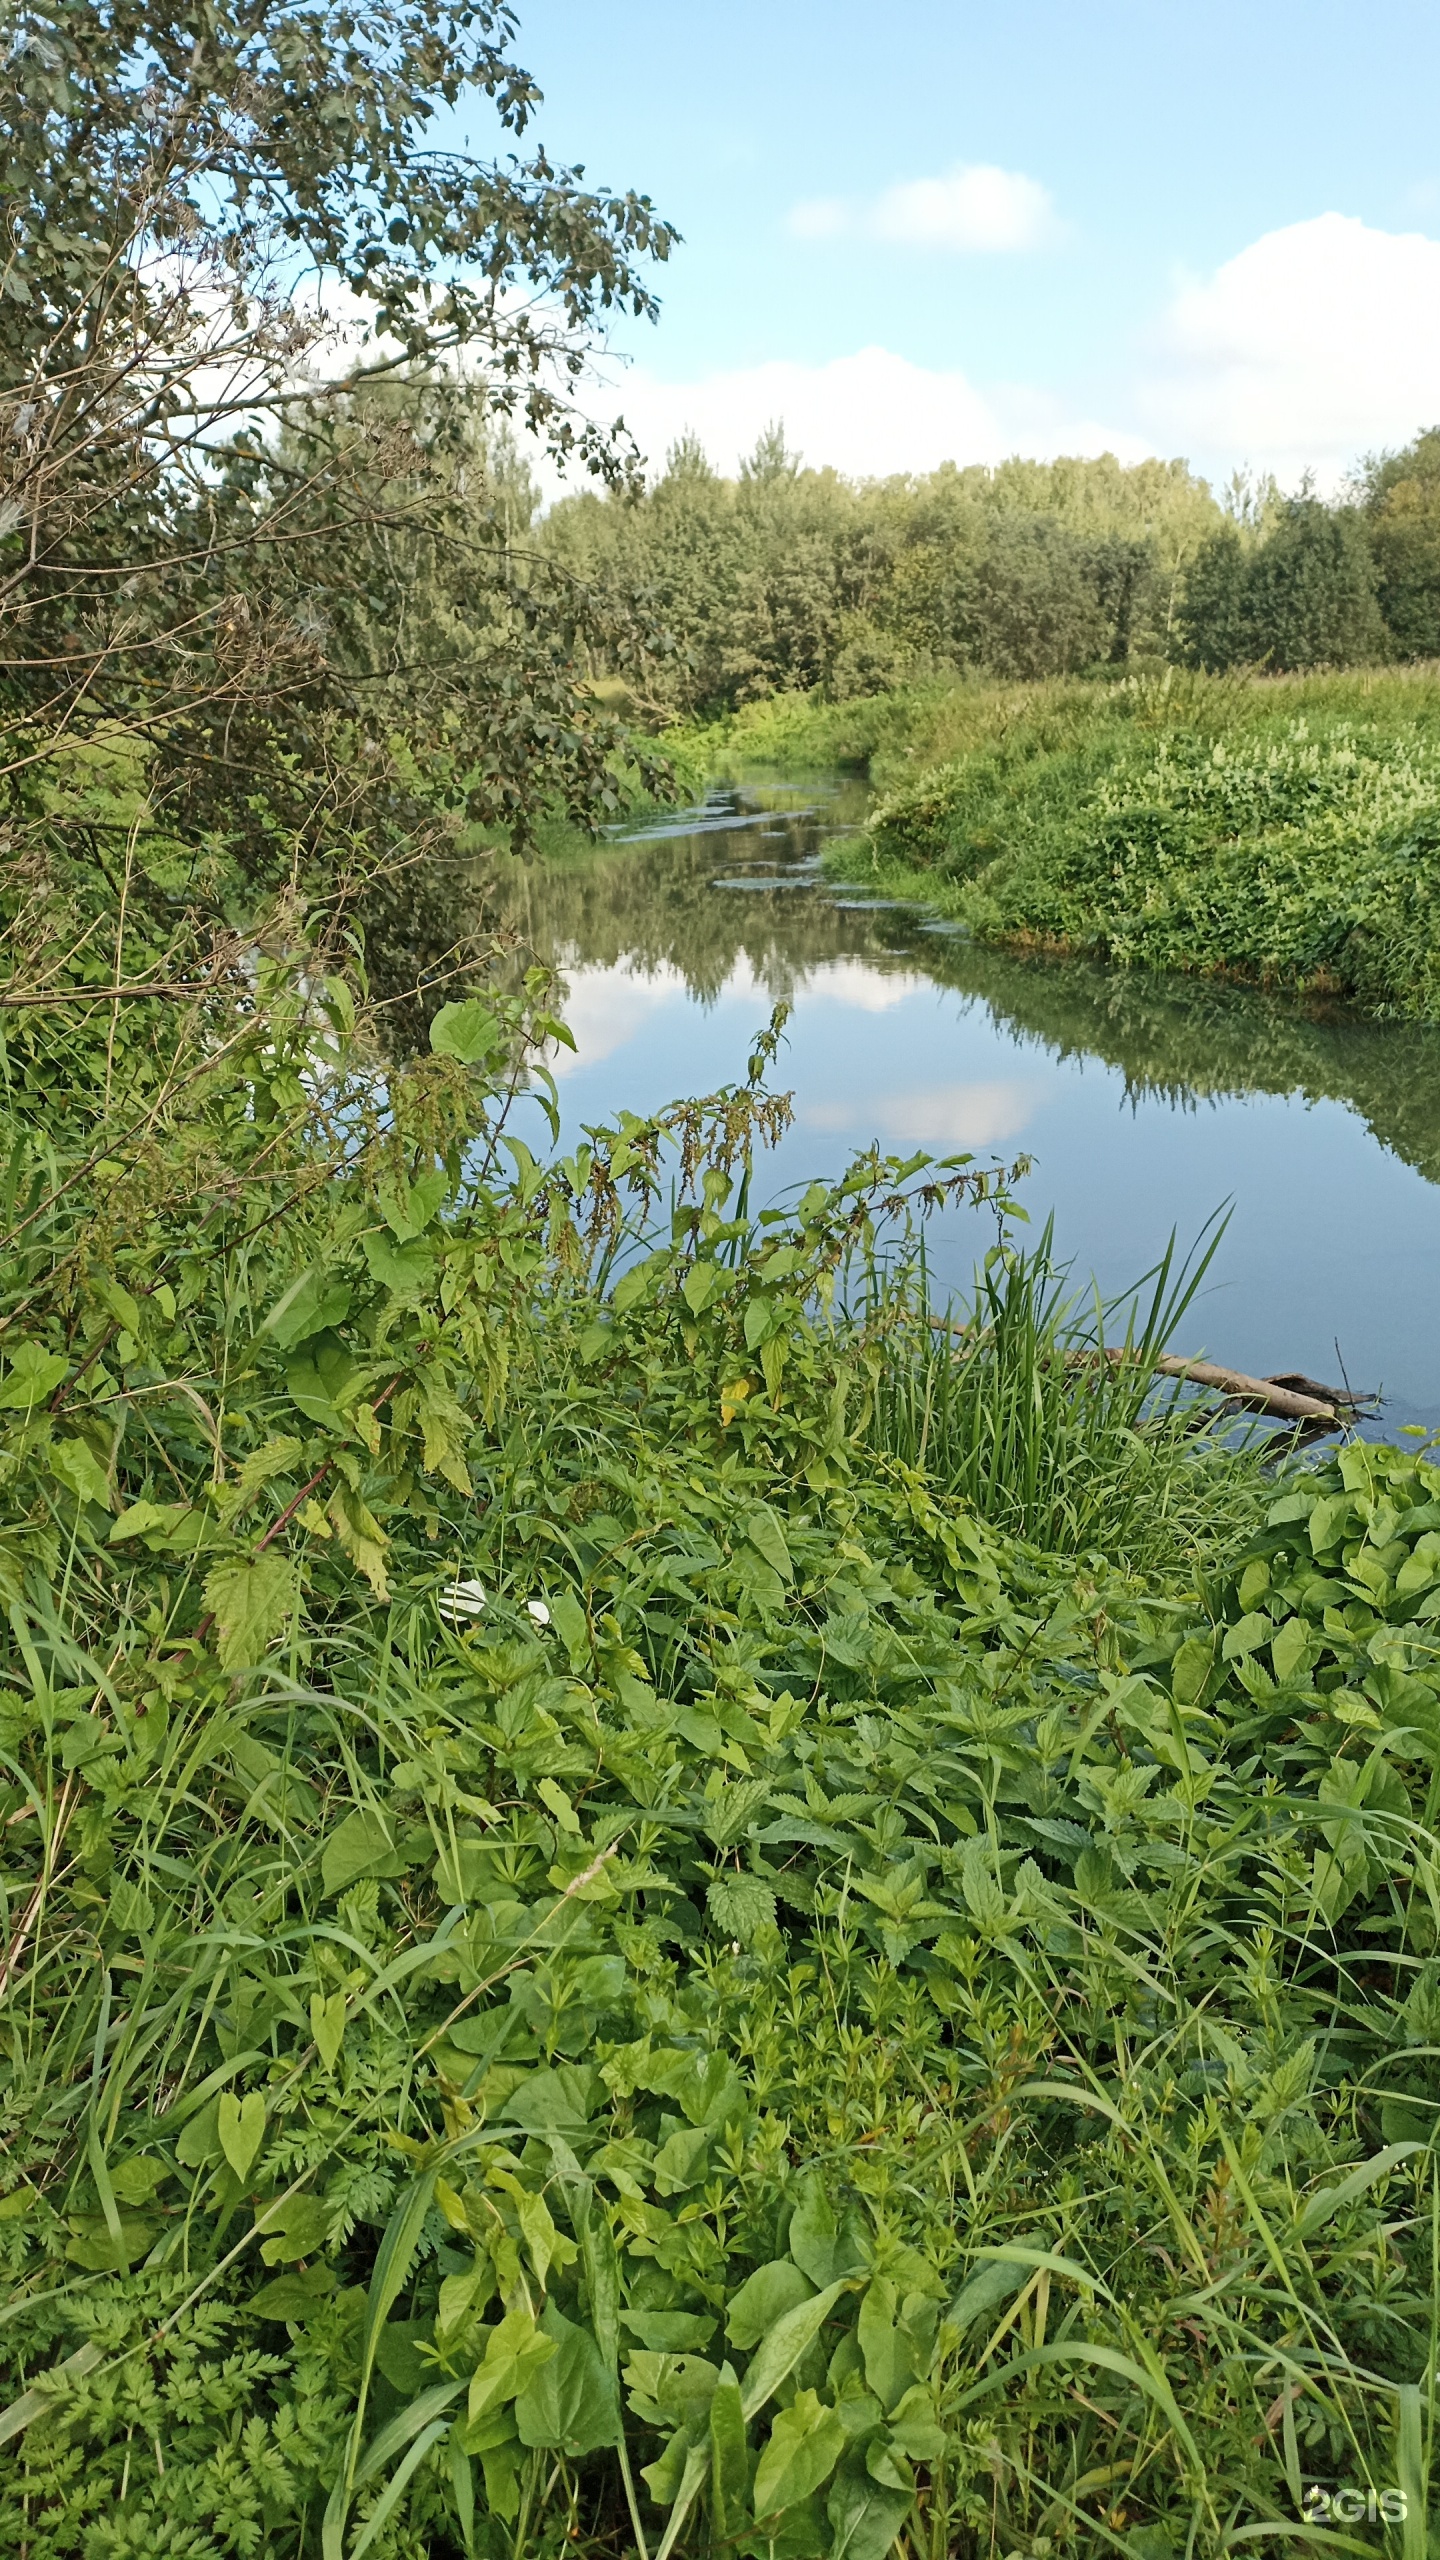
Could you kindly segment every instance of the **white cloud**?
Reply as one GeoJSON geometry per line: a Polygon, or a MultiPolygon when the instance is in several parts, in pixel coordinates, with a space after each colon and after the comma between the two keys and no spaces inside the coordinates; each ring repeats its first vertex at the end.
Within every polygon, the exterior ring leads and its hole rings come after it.
{"type": "Polygon", "coordinates": [[[1136,460],[1153,449],[1149,441],[1065,411],[1060,404],[1025,389],[982,394],[960,370],[931,369],[874,345],[821,365],[779,360],[716,374],[688,383],[664,383],[638,367],[610,395],[654,469],[660,469],[669,446],[687,431],[696,433],[715,467],[732,473],[772,420],[782,419],[788,442],[809,464],[863,477],[934,470],[941,462],[995,462],[1014,452],[1038,455],[1116,451],[1125,460],[1136,460]]]}
{"type": "MultiPolygon", "coordinates": [[[[1423,426],[1440,421],[1440,240],[1419,232],[1389,233],[1333,212],[1265,234],[1205,278],[1181,279],[1151,331],[1146,364],[1113,379],[1102,419],[1075,409],[1060,394],[1034,382],[981,386],[960,369],[925,366],[875,344],[819,364],[782,359],[671,384],[638,367],[595,396],[595,408],[622,412],[655,471],[682,432],[694,431],[717,468],[731,473],[777,417],[807,463],[862,477],[932,470],[941,462],[992,463],[1014,453],[1041,458],[1114,452],[1124,463],[1158,452],[1183,455],[1220,480],[1240,463],[1271,471],[1289,488],[1309,469],[1328,492],[1367,450],[1405,443],[1423,426]]],[[[828,201],[796,211],[813,224],[813,236],[860,221],[854,209],[828,201]]]]}
{"type": "Polygon", "coordinates": [[[1055,234],[1053,206],[1047,190],[1031,177],[990,164],[959,164],[945,176],[896,183],[868,202],[853,204],[837,198],[810,199],[793,207],[788,228],[800,239],[820,240],[852,235],[910,247],[980,254],[1022,251],[1041,246],[1055,234]]]}
{"type": "Polygon", "coordinates": [[[995,1144],[1020,1134],[1031,1117],[1042,1088],[1022,1081],[998,1080],[986,1082],[937,1084],[869,1099],[809,1105],[798,1115],[804,1124],[823,1131],[889,1138],[907,1145],[976,1148],[995,1144]]]}
{"type": "Polygon", "coordinates": [[[1053,232],[1053,208],[1047,190],[1031,177],[987,164],[960,165],[943,178],[917,180],[892,186],[875,203],[869,225],[879,238],[896,243],[965,252],[1015,252],[1040,246],[1053,232]]]}
{"type": "Polygon", "coordinates": [[[1142,414],[1166,437],[1227,467],[1240,461],[1273,471],[1290,486],[1309,468],[1330,489],[1367,449],[1408,441],[1419,428],[1440,418],[1440,242],[1420,233],[1390,234],[1333,211],[1264,235],[1221,266],[1209,280],[1182,283],[1161,328],[1161,364],[1141,389],[1142,414]]]}

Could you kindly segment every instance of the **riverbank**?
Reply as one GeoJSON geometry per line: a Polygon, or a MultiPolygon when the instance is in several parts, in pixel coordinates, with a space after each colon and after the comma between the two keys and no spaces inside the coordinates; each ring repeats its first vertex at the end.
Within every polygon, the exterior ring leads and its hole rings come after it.
{"type": "Polygon", "coordinates": [[[747,757],[782,765],[824,755],[868,768],[878,794],[865,835],[830,856],[836,873],[885,895],[921,899],[985,940],[1157,971],[1186,972],[1351,1002],[1374,1012],[1429,1020],[1440,1007],[1440,679],[1432,668],[1262,680],[1184,675],[1025,687],[929,687],[858,704],[779,703],[756,706],[708,735],[711,767],[747,757]]]}
{"type": "Polygon", "coordinates": [[[818,2555],[1054,2546],[1176,2552],[1235,2515],[1292,2524],[1306,2466],[1340,2440],[1361,2484],[1423,2486],[1419,2427],[1435,2073],[1428,1861],[1436,1851],[1440,1474],[1417,1452],[1358,1447],[1280,1479],[1151,1399],[1151,1360],[1186,1303],[1167,1279],[1126,1323],[1138,1356],[1115,1364],[973,1164],[871,1161],[756,1220],[749,1171],[785,1123],[763,1039],[742,1085],[605,1132],[553,1169],[499,1153],[517,1061],[556,1035],[537,999],[454,1002],[380,1097],[340,979],[327,984],[327,1085],[306,1094],[316,1027],[278,966],[245,996],[244,1041],[206,1046],[155,1147],[117,1091],[100,1193],[91,1117],[47,1126],[47,1220],[9,1274],[3,1546],[12,1580],[3,1798],[8,2459],[0,2510],[12,2546],[66,2560],[185,2514],[220,2554],[338,2552],[707,2549],[720,2529],[818,2555]],[[943,1200],[1008,1222],[968,1304],[939,1326],[906,1241],[943,1200]],[[1288,2433],[1265,2423],[1296,2357],[1306,2340],[1288,2433]]]}

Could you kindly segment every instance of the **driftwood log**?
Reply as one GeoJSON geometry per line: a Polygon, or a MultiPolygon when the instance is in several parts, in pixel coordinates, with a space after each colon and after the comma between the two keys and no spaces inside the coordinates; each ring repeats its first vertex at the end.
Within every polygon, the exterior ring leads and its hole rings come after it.
{"type": "MultiPolygon", "coordinates": [[[[1336,1427],[1369,1399],[1346,1390],[1337,1390],[1295,1373],[1260,1378],[1210,1362],[1163,1354],[1153,1360],[1156,1372],[1216,1390],[1235,1406],[1283,1420],[1336,1427]]],[[[1105,1356],[1118,1364],[1127,1356],[1122,1350],[1111,1350],[1105,1356]]]]}
{"type": "MultiPolygon", "coordinates": [[[[1364,1392],[1333,1388],[1297,1372],[1258,1377],[1215,1363],[1166,1353],[1152,1356],[1155,1372],[1219,1392],[1231,1406],[1310,1428],[1338,1428],[1375,1399],[1364,1392]]],[[[1140,1356],[1133,1348],[1111,1347],[1102,1356],[1116,1366],[1140,1356]]],[[[937,1329],[974,1341],[971,1329],[932,1319],[937,1329]]],[[[1098,1355],[1074,1349],[1066,1357],[1077,1364],[1092,1360],[1098,1355]]]]}

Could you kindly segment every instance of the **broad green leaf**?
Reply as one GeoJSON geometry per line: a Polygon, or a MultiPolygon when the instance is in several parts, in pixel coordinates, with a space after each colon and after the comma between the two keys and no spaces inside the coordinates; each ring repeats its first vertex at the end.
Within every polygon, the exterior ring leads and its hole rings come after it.
{"type": "Polygon", "coordinates": [[[876,2483],[859,2461],[843,2470],[829,2492],[825,2508],[834,2535],[828,2560],[886,2560],[913,2504],[912,2494],[876,2483]]]}
{"type": "Polygon", "coordinates": [[[707,1889],[707,1908],[717,1928],[746,1947],[750,1946],[762,1929],[774,1926],[776,1903],[774,1891],[757,1877],[743,1873],[726,1875],[711,1882],[707,1889]]]}
{"type": "Polygon", "coordinates": [[[403,1873],[404,1861],[398,1853],[390,1826],[378,1808],[362,1807],[351,1812],[328,1838],[321,1857],[321,1883],[327,1896],[337,1896],[362,1876],[403,1873]]]}
{"type": "Polygon", "coordinates": [[[263,1320],[259,1333],[274,1340],[282,1351],[288,1351],[312,1337],[342,1323],[349,1310],[351,1295],[350,1286],[335,1274],[321,1267],[304,1271],[288,1288],[263,1320]]]}
{"type": "Polygon", "coordinates": [[[484,2450],[467,2431],[507,2402],[513,2401],[559,2350],[555,2336],[539,2330],[532,2314],[521,2306],[511,2310],[487,2336],[485,2354],[469,2381],[466,2451],[484,2450]]]}
{"type": "Polygon", "coordinates": [[[613,2383],[592,2334],[564,2318],[552,2303],[547,2305],[540,2322],[546,2338],[554,2342],[556,2352],[533,2375],[516,2401],[515,2418],[521,2441],[533,2447],[553,2450],[572,2460],[616,2442],[620,2421],[613,2383]]]}
{"type": "Polygon", "coordinates": [[[693,1314],[701,1315],[724,1287],[728,1276],[720,1265],[710,1261],[693,1262],[681,1283],[681,1294],[693,1314]]]}
{"type": "Polygon", "coordinates": [[[243,2186],[259,2153],[265,2134],[267,2114],[264,2098],[259,2092],[249,2092],[242,2101],[228,2089],[219,2097],[216,2122],[219,2144],[225,2158],[243,2186]]]}
{"type": "Polygon", "coordinates": [[[472,998],[449,1003],[442,1007],[432,1020],[429,1037],[432,1052],[467,1065],[478,1064],[496,1055],[503,1045],[504,1035],[496,1017],[481,1001],[472,998]]]}
{"type": "Polygon", "coordinates": [[[831,2310],[848,2287],[844,2280],[833,2283],[809,2300],[782,2314],[763,2337],[742,2382],[742,2399],[747,2420],[754,2417],[794,2369],[820,2331],[831,2310]]]}
{"type": "Polygon", "coordinates": [[[896,2295],[894,2285],[878,2277],[869,2284],[860,2307],[856,2334],[863,2358],[867,2385],[885,2410],[892,2410],[921,2375],[915,2339],[896,2318],[896,2295]]]}
{"type": "Polygon", "coordinates": [[[1303,1618],[1296,1617],[1285,1621],[1274,1636],[1271,1647],[1271,1658],[1276,1680],[1282,1685],[1288,1684],[1298,1676],[1306,1660],[1310,1643],[1309,1631],[1303,1618]]]}
{"type": "Polygon", "coordinates": [[[214,1566],[204,1584],[204,1605],[217,1623],[219,1658],[224,1669],[253,1666],[263,1658],[266,1648],[293,1611],[299,1595],[296,1570],[285,1555],[274,1549],[250,1559],[236,1559],[214,1566]]]}
{"type": "Polygon", "coordinates": [[[398,1299],[409,1301],[425,1297],[433,1290],[438,1267],[435,1255],[428,1245],[415,1239],[398,1245],[389,1234],[377,1230],[362,1237],[362,1251],[372,1279],[398,1299]]]}
{"type": "Polygon", "coordinates": [[[812,2297],[816,2289],[807,2275],[789,2259],[772,2261],[754,2271],[733,2297],[727,2308],[726,2333],[732,2343],[743,2350],[754,2346],[782,2315],[812,2297]]]}
{"type": "Polygon", "coordinates": [[[781,1580],[788,1583],[793,1577],[793,1566],[783,1526],[776,1512],[768,1504],[758,1504],[746,1515],[745,1532],[747,1539],[781,1580]]]}
{"type": "Polygon", "coordinates": [[[312,2256],[324,2247],[329,2234],[330,2216],[321,2200],[312,2194],[299,2194],[289,2198],[280,2208],[257,2215],[257,2228],[264,2227],[260,2253],[266,2264],[275,2265],[312,2256]]]}
{"type": "Polygon", "coordinates": [[[788,2407],[777,2412],[768,2442],[761,2453],[754,2481],[754,2509],[757,2519],[775,2514],[811,2495],[828,2477],[846,2446],[846,2431],[834,2408],[821,2401],[813,2389],[799,2390],[788,2407]]]}
{"type": "Polygon", "coordinates": [[[563,1832],[572,1835],[579,1834],[582,1827],[569,1797],[554,1779],[545,1777],[538,1780],[536,1793],[553,1816],[563,1832]]]}
{"type": "Polygon", "coordinates": [[[22,1343],[13,1351],[6,1376],[0,1384],[0,1410],[27,1410],[44,1403],[68,1375],[71,1363],[64,1355],[46,1351],[37,1344],[22,1343]]]}
{"type": "Polygon", "coordinates": [[[47,1453],[50,1470],[83,1502],[91,1502],[107,1512],[113,1508],[108,1473],[87,1443],[79,1438],[55,1442],[47,1453]]]}

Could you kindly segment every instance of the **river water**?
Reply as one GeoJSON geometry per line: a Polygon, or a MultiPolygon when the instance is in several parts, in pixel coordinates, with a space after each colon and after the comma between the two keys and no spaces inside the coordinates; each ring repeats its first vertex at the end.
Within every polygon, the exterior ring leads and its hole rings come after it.
{"type": "MultiPolygon", "coordinates": [[[[1185,1248],[1226,1203],[1230,1223],[1177,1347],[1257,1373],[1293,1371],[1384,1392],[1382,1426],[1440,1425],[1440,1026],[1388,1025],[1223,987],[1009,955],[976,945],[915,908],[879,901],[824,877],[822,844],[860,823],[862,786],[827,776],[806,784],[751,782],[715,789],[704,804],[601,847],[502,869],[494,906],[565,979],[576,1054],[556,1058],[566,1145],[585,1126],[742,1077],[750,1038],[781,999],[793,1008],[776,1078],[795,1095],[795,1126],[766,1164],[760,1188],[774,1198],[869,1146],[1034,1162],[1021,1196],[1035,1228],[1053,1211],[1060,1257],[1117,1293],[1152,1265],[1173,1229],[1185,1248]]],[[[962,1289],[992,1230],[959,1213],[931,1232],[939,1281],[962,1289]]]]}

